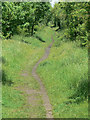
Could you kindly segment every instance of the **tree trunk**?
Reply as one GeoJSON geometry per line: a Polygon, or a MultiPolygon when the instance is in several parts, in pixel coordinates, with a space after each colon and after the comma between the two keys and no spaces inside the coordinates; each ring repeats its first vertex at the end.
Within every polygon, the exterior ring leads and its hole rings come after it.
{"type": "Polygon", "coordinates": [[[55,16],[54,23],[54,27],[56,27],[56,18],[55,16]]]}
{"type": "Polygon", "coordinates": [[[34,23],[32,26],[31,35],[33,35],[34,27],[34,23]]]}
{"type": "Polygon", "coordinates": [[[58,24],[57,22],[59,29],[61,29],[60,20],[58,18],[58,24]]]}

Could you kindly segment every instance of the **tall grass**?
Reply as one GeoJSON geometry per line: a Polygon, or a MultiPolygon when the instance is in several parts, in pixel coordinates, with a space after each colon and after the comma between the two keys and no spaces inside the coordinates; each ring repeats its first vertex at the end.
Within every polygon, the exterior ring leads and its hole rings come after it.
{"type": "Polygon", "coordinates": [[[41,57],[44,53],[45,48],[50,44],[52,35],[55,42],[50,52],[49,58],[43,61],[39,66],[37,70],[37,71],[42,79],[45,86],[50,99],[50,101],[53,107],[53,111],[54,117],[58,118],[85,118],[88,116],[88,112],[87,91],[87,86],[88,80],[87,82],[88,76],[87,77],[88,67],[88,57],[87,48],[80,48],[77,42],[66,42],[65,38],[63,36],[62,38],[63,32],[63,30],[60,34],[56,33],[56,37],[54,31],[48,27],[42,29],[42,31],[38,30],[34,36],[32,37],[28,37],[17,35],[13,36],[11,40],[3,40],[3,46],[2,44],[3,54],[2,58],[3,68],[3,90],[3,118],[27,118],[31,116],[35,113],[39,118],[44,118],[45,116],[45,110],[41,99],[40,97],[40,101],[39,106],[31,106],[33,107],[27,109],[28,104],[26,99],[27,97],[28,96],[21,91],[15,89],[16,87],[25,86],[31,89],[34,89],[39,90],[40,87],[38,83],[33,78],[31,72],[34,65],[41,57]],[[25,70],[28,73],[29,77],[24,77],[20,74],[25,70]],[[38,38],[35,37],[38,36],[38,38]],[[46,42],[41,42],[44,41],[46,42]]]}
{"type": "MultiPolygon", "coordinates": [[[[2,95],[3,102],[2,111],[3,118],[21,118],[29,117],[31,115],[25,106],[26,104],[27,106],[27,98],[25,94],[24,96],[24,93],[17,90],[15,88],[19,86],[26,86],[30,88],[31,89],[39,89],[39,85],[31,76],[31,72],[30,74],[28,78],[29,79],[23,77],[21,74],[25,69],[29,73],[33,66],[39,58],[43,54],[44,50],[43,48],[39,48],[39,50],[36,46],[36,50],[33,46],[32,48],[31,45],[20,42],[13,40],[4,40],[3,43],[3,56],[5,60],[5,62],[3,64],[3,76],[2,83],[3,81],[2,91],[3,97],[2,95]]],[[[44,112],[44,108],[42,104],[40,105],[43,112],[44,112]]],[[[43,114],[45,114],[41,112],[42,116],[43,114]]],[[[33,107],[32,109],[34,109],[33,107]]],[[[40,108],[36,108],[38,109],[40,108]]],[[[38,111],[40,112],[39,110],[38,111]]]]}
{"type": "MultiPolygon", "coordinates": [[[[48,45],[51,41],[51,36],[53,33],[53,31],[48,28],[47,29],[50,32],[46,31],[45,33],[45,31],[41,31],[41,33],[45,39],[45,43],[41,42],[41,41],[34,37],[28,37],[17,35],[13,36],[12,39],[8,40],[3,40],[2,49],[3,57],[2,55],[3,71],[3,78],[2,80],[3,84],[2,88],[3,98],[2,114],[3,118],[30,118],[30,116],[35,115],[40,118],[43,117],[41,118],[45,117],[45,111],[41,97],[42,96],[38,96],[38,97],[40,100],[38,104],[38,106],[33,106],[27,107],[29,106],[27,102],[27,95],[23,92],[16,89],[18,87],[20,88],[21,86],[26,87],[29,89],[32,89],[39,90],[39,85],[37,81],[33,79],[31,72],[34,65],[42,56],[44,54],[44,50],[48,45]],[[29,76],[23,77],[22,74],[25,70],[29,76]],[[48,33],[49,34],[48,38],[47,40],[46,33],[48,33]]],[[[43,30],[46,30],[46,27],[45,29],[43,30]]],[[[40,34],[40,31],[39,32],[40,34]]]]}
{"type": "Polygon", "coordinates": [[[42,47],[44,45],[46,48],[47,44],[49,44],[51,41],[51,37],[54,33],[54,31],[48,27],[43,26],[44,28],[41,27],[42,29],[39,28],[39,30],[35,32],[36,33],[32,36],[28,36],[28,37],[24,35],[24,34],[20,36],[21,35],[15,35],[11,38],[14,40],[20,41],[28,44],[31,44],[32,47],[42,47]]]}
{"type": "Polygon", "coordinates": [[[88,74],[87,76],[88,70],[88,53],[87,48],[81,48],[77,46],[77,42],[60,42],[60,44],[57,43],[57,38],[54,40],[56,40],[55,43],[51,49],[51,52],[49,58],[41,63],[38,68],[37,71],[43,81],[44,84],[47,90],[51,103],[53,107],[53,111],[54,117],[58,118],[84,118],[88,117],[88,109],[87,94],[88,88],[87,90],[88,84],[88,74]]]}

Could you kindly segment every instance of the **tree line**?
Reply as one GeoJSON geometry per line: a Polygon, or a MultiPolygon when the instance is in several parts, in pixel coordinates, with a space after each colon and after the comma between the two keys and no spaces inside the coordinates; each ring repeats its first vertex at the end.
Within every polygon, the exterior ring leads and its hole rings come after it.
{"type": "Polygon", "coordinates": [[[89,30],[89,2],[70,2],[72,3],[68,2],[60,2],[56,4],[55,4],[54,8],[52,10],[53,18],[52,16],[53,20],[53,23],[55,27],[58,26],[59,28],[59,29],[63,30],[61,29],[65,29],[66,33],[65,36],[66,34],[67,39],[71,40],[72,41],[80,40],[82,43],[82,45],[86,45],[87,44],[89,35],[88,36],[89,30]]]}
{"type": "Polygon", "coordinates": [[[29,34],[29,35],[33,35],[35,28],[35,26],[39,24],[40,23],[44,23],[42,24],[48,25],[48,22],[51,22],[53,25],[53,27],[58,27],[58,30],[62,30],[65,29],[65,36],[67,39],[68,40],[74,41],[79,40],[82,42],[82,45],[86,45],[88,43],[88,39],[89,35],[88,36],[89,30],[89,2],[59,2],[55,4],[53,8],[51,6],[49,2],[3,2],[2,5],[2,32],[4,37],[8,38],[14,34],[18,34],[19,32],[23,30],[29,34]]]}
{"type": "Polygon", "coordinates": [[[35,3],[31,2],[3,2],[2,5],[2,28],[3,36],[7,36],[5,37],[7,38],[11,36],[16,33],[16,34],[22,30],[24,29],[27,32],[31,35],[33,35],[34,30],[34,26],[37,25],[42,22],[47,23],[48,17],[46,17],[50,9],[50,3],[46,2],[36,2],[38,3],[34,2],[35,3]]]}

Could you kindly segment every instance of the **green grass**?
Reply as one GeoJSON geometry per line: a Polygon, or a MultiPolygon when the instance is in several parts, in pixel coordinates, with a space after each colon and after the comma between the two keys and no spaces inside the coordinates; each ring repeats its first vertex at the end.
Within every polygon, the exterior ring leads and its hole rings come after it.
{"type": "Polygon", "coordinates": [[[55,118],[87,118],[88,116],[88,104],[87,97],[88,77],[87,72],[88,74],[88,53],[87,48],[81,48],[77,46],[77,42],[63,42],[57,43],[57,38],[54,37],[55,41],[55,42],[52,48],[48,59],[44,60],[39,66],[37,70],[37,71],[41,78],[47,90],[50,100],[51,103],[53,107],[53,114],[55,118]]]}
{"type": "Polygon", "coordinates": [[[34,106],[28,107],[27,99],[28,95],[24,92],[21,90],[15,89],[18,87],[26,87],[29,89],[39,90],[40,87],[38,83],[32,76],[31,72],[34,65],[42,56],[44,53],[45,48],[51,41],[51,36],[53,33],[53,31],[52,30],[48,28],[44,28],[41,32],[39,31],[41,37],[41,33],[43,35],[45,42],[44,43],[34,37],[24,37],[17,35],[13,36],[11,40],[3,40],[2,49],[3,57],[2,55],[3,69],[3,81],[2,92],[3,96],[2,98],[3,102],[2,109],[2,117],[5,118],[29,118],[33,116],[38,118],[43,117],[41,118],[45,117],[45,109],[43,105],[43,102],[40,95],[37,97],[41,100],[37,103],[39,104],[38,106],[34,106]],[[25,72],[29,75],[25,77],[21,75],[23,74],[25,72]],[[47,40],[46,34],[50,34],[49,35],[47,40]],[[22,37],[24,41],[22,43],[22,37]]]}
{"type": "Polygon", "coordinates": [[[32,47],[34,48],[38,47],[42,47],[43,44],[46,48],[47,44],[49,44],[51,41],[51,37],[53,33],[54,35],[54,31],[48,27],[43,26],[43,29],[42,26],[40,30],[39,28],[38,32],[37,30],[34,35],[29,37],[25,37],[25,35],[22,36],[18,35],[14,35],[12,38],[13,40],[22,41],[26,43],[31,44],[32,47]],[[37,36],[43,41],[41,41],[35,37],[37,36]],[[46,42],[41,42],[44,41],[46,42]]]}
{"type": "MultiPolygon", "coordinates": [[[[30,116],[29,109],[27,113],[27,106],[26,108],[24,104],[28,104],[26,102],[26,96],[21,94],[20,93],[18,90],[12,88],[14,88],[20,86],[26,86],[30,88],[31,89],[39,89],[39,84],[32,78],[31,73],[29,73],[31,70],[33,65],[34,65],[39,58],[40,57],[41,57],[44,51],[44,49],[43,48],[37,49],[32,48],[30,45],[20,42],[18,45],[18,41],[10,40],[12,41],[7,40],[9,41],[3,41],[3,55],[6,61],[3,66],[3,69],[6,75],[6,85],[3,85],[2,89],[3,91],[3,108],[2,106],[3,114],[3,118],[19,118],[28,117],[30,116]],[[21,74],[23,70],[27,71],[28,72],[29,74],[28,78],[24,78],[21,74]],[[12,86],[11,84],[12,82],[12,86]],[[8,113],[7,111],[8,109],[8,113]],[[15,111],[17,112],[14,112],[15,111]],[[12,113],[14,114],[11,114],[12,113]]],[[[43,112],[44,110],[43,105],[41,103],[41,108],[43,112]]],[[[30,110],[32,111],[32,107],[30,110]]],[[[34,107],[33,109],[35,109],[34,107]]]]}
{"type": "Polygon", "coordinates": [[[4,118],[12,118],[16,117],[14,118],[18,117],[17,118],[21,116],[21,117],[25,117],[25,113],[24,112],[26,111],[22,111],[22,107],[25,102],[25,98],[22,96],[20,92],[13,89],[13,87],[3,86],[3,101],[2,106],[3,104],[3,108],[2,111],[3,109],[2,116],[4,118]]]}
{"type": "Polygon", "coordinates": [[[46,116],[46,112],[44,107],[43,106],[43,102],[40,95],[38,95],[38,105],[36,106],[30,105],[32,106],[28,107],[27,99],[28,95],[24,92],[22,90],[18,90],[15,88],[20,87],[26,87],[30,89],[38,90],[41,88],[40,87],[37,81],[33,78],[31,73],[32,69],[35,64],[41,57],[44,53],[46,47],[50,44],[52,34],[55,41],[55,42],[52,48],[51,49],[49,57],[41,63],[38,67],[37,71],[41,78],[45,86],[51,102],[53,109],[53,114],[55,118],[86,118],[88,115],[87,89],[87,83],[88,75],[87,77],[88,67],[88,57],[87,49],[85,48],[81,48],[79,47],[77,42],[63,42],[66,41],[63,34],[62,30],[60,34],[56,33],[56,37],[54,30],[48,27],[46,27],[41,30],[40,28],[33,37],[29,37],[21,36],[17,35],[13,36],[11,40],[3,40],[3,55],[2,59],[3,65],[3,78],[4,76],[2,89],[3,95],[3,104],[2,108],[3,112],[3,118],[29,118],[33,116],[33,117],[40,118],[45,118],[46,116]],[[39,38],[46,42],[42,42],[37,38],[35,38],[35,36],[39,36],[39,38]],[[28,74],[26,77],[21,74],[25,72],[28,74]],[[62,40],[61,42],[59,41],[62,40]]]}

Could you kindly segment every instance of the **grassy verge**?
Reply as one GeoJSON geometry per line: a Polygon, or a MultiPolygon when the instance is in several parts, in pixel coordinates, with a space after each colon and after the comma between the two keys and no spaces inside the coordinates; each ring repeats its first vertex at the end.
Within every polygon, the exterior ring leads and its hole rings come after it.
{"type": "Polygon", "coordinates": [[[88,116],[88,103],[87,99],[88,77],[87,72],[88,74],[88,53],[87,48],[81,48],[77,46],[77,42],[58,42],[58,39],[54,37],[55,42],[52,48],[51,47],[51,52],[48,59],[47,59],[40,64],[37,70],[38,73],[43,81],[44,84],[47,90],[51,103],[53,107],[53,114],[55,118],[87,118],[88,116]]]}
{"type": "Polygon", "coordinates": [[[33,115],[36,114],[36,117],[45,117],[45,110],[43,106],[43,102],[42,101],[41,96],[37,96],[40,98],[39,105],[40,106],[34,106],[28,107],[27,99],[27,95],[22,91],[16,89],[17,87],[21,87],[22,86],[31,89],[39,90],[39,85],[37,81],[32,77],[31,73],[33,66],[41,57],[44,53],[44,50],[47,45],[51,42],[51,36],[53,33],[53,31],[48,28],[46,28],[41,31],[41,32],[37,33],[39,36],[44,38],[45,42],[41,42],[41,41],[34,37],[23,37],[18,35],[12,36],[14,37],[10,40],[3,40],[3,46],[2,44],[3,52],[2,60],[3,64],[3,84],[2,88],[3,96],[3,104],[2,108],[3,114],[2,112],[3,118],[29,118],[33,115]],[[26,77],[21,74],[24,73],[25,72],[29,75],[26,77]],[[48,34],[48,37],[45,35],[48,34]]]}

